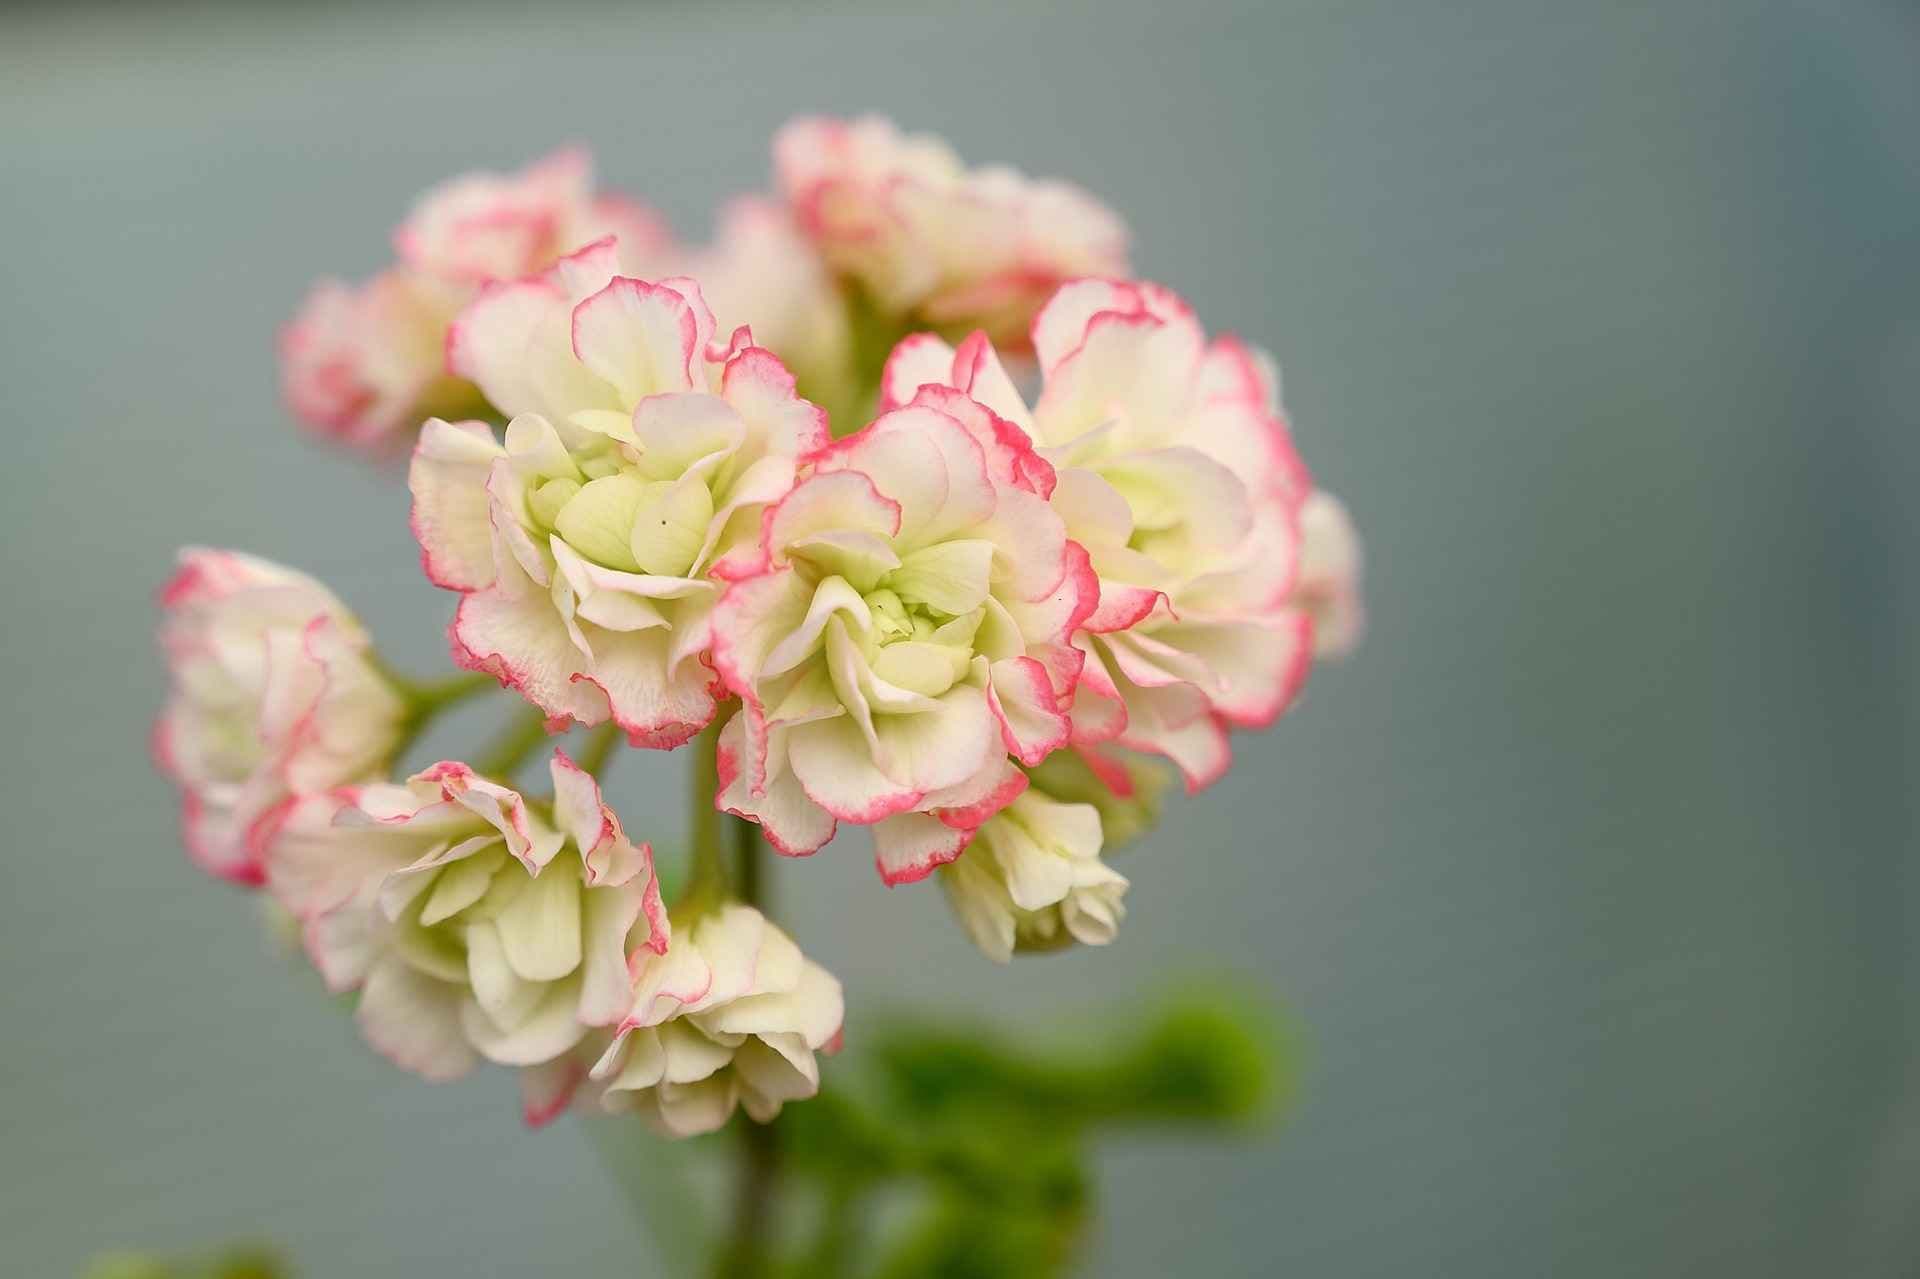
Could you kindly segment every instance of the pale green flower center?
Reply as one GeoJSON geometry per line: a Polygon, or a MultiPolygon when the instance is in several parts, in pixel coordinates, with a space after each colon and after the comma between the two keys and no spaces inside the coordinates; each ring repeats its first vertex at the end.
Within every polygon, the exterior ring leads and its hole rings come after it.
{"type": "Polygon", "coordinates": [[[875,639],[881,645],[930,635],[938,623],[924,605],[910,609],[893,590],[880,588],[866,594],[864,598],[873,616],[873,631],[875,639]]]}
{"type": "Polygon", "coordinates": [[[396,949],[416,970],[445,981],[464,984],[470,979],[470,947],[483,943],[499,947],[510,968],[525,981],[552,981],[568,975],[579,964],[582,884],[560,867],[535,878],[508,852],[502,839],[494,842],[427,874],[431,879],[419,888],[396,922],[396,949]]]}
{"type": "Polygon", "coordinates": [[[973,654],[972,641],[984,611],[978,609],[957,618],[919,601],[904,600],[898,592],[882,586],[863,595],[872,619],[863,647],[868,663],[876,676],[897,688],[937,698],[966,676],[973,654]]]}
{"type": "Polygon", "coordinates": [[[528,495],[528,509],[539,531],[557,534],[576,552],[598,565],[626,572],[668,576],[690,576],[706,540],[714,510],[713,496],[705,480],[692,476],[673,481],[644,479],[635,468],[622,468],[611,455],[602,455],[580,463],[585,480],[562,476],[540,482],[528,495]]]}

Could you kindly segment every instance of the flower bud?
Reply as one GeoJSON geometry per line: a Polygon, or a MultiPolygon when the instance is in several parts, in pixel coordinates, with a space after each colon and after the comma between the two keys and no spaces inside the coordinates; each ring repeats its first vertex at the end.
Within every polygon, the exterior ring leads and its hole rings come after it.
{"type": "Polygon", "coordinates": [[[377,784],[292,800],[277,816],[265,840],[265,864],[272,893],[301,919],[307,952],[331,989],[360,991],[356,1017],[369,1044],[401,1066],[434,1081],[459,1077],[481,1058],[534,1071],[567,1059],[595,1027],[613,1025],[629,1008],[628,956],[636,950],[665,951],[669,934],[648,844],[632,844],[590,776],[558,752],[551,763],[554,800],[535,803],[455,762],[435,765],[401,785],[377,784]]]}
{"type": "Polygon", "coordinates": [[[1089,803],[1064,803],[1030,789],[981,825],[961,857],[940,869],[940,879],[960,923],[979,948],[991,958],[1005,963],[1015,950],[1053,950],[1073,943],[1103,945],[1112,940],[1125,913],[1123,901],[1129,882],[1101,860],[1102,837],[1100,813],[1089,803]]]}
{"type": "Polygon", "coordinates": [[[902,324],[918,323],[949,330],[986,329],[996,340],[1019,346],[1040,304],[1064,281],[1087,275],[1126,274],[1126,230],[1116,215],[1090,196],[1065,182],[1032,179],[1005,167],[968,168],[943,141],[928,135],[903,135],[886,119],[867,117],[849,121],[803,117],[784,126],[774,143],[777,187],[830,266],[855,283],[880,313],[902,324]]]}
{"type": "Polygon", "coordinates": [[[194,860],[213,874],[244,884],[261,883],[261,823],[286,798],[372,778],[384,769],[403,732],[407,704],[376,667],[363,627],[330,591],[306,575],[239,552],[193,548],[182,552],[179,570],[161,593],[160,645],[174,684],[153,736],[156,762],[182,790],[184,839],[194,860]]]}
{"type": "Polygon", "coordinates": [[[672,943],[663,954],[636,955],[631,1007],[592,1072],[607,1109],[636,1111],[665,1133],[683,1137],[716,1130],[741,1106],[757,1122],[771,1122],[785,1102],[814,1096],[820,1084],[815,1052],[836,1049],[844,1014],[840,982],[804,956],[786,935],[752,907],[729,901],[677,922],[672,943]]]}

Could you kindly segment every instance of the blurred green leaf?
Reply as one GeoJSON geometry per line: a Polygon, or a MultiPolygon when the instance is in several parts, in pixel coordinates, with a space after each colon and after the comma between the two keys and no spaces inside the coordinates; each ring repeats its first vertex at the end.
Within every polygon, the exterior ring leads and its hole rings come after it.
{"type": "Polygon", "coordinates": [[[898,1177],[905,1171],[910,1158],[900,1133],[869,1108],[861,1105],[848,1093],[835,1089],[826,1089],[805,1104],[784,1109],[778,1121],[788,1159],[795,1170],[813,1175],[828,1183],[856,1184],[898,1177]]]}
{"type": "Polygon", "coordinates": [[[1012,1214],[987,1211],[954,1200],[941,1203],[913,1230],[876,1272],[877,1279],[1041,1279],[1062,1274],[1077,1249],[1077,1225],[1036,1213],[1012,1214]]]}
{"type": "Polygon", "coordinates": [[[1058,1130],[1137,1122],[1189,1122],[1242,1126],[1268,1118],[1293,1096],[1297,1073],[1295,1038],[1253,1001],[1217,995],[1172,1002],[1142,1028],[1117,1033],[1110,1041],[1049,1054],[1008,1044],[1001,1035],[902,1024],[881,1032],[875,1060],[900,1106],[921,1114],[985,1106],[1012,1113],[1023,1112],[1040,1125],[1058,1130]]]}
{"type": "Polygon", "coordinates": [[[1243,1000],[1223,999],[1188,1001],[1168,1007],[1106,1074],[1108,1112],[1103,1118],[1119,1121],[1140,1120],[1186,1121],[1230,1125],[1249,1125],[1271,1119],[1291,1104],[1297,1087],[1299,1052],[1294,1034],[1262,1010],[1243,1000]]]}
{"type": "Polygon", "coordinates": [[[288,1279],[291,1273],[270,1251],[255,1247],[234,1247],[210,1259],[168,1260],[149,1254],[125,1252],[103,1254],[95,1258],[82,1273],[82,1279],[288,1279]]]}
{"type": "Polygon", "coordinates": [[[176,1279],[176,1272],[159,1259],[135,1253],[111,1253],[96,1257],[82,1273],[82,1279],[176,1279]]]}
{"type": "Polygon", "coordinates": [[[1102,1131],[1140,1125],[1173,1125],[1231,1130],[1272,1118],[1291,1100],[1297,1079],[1298,1038],[1256,1000],[1235,995],[1230,984],[1212,982],[1203,997],[1177,997],[1130,1024],[1056,1048],[1015,1041],[1002,1033],[933,1025],[910,1018],[883,1024],[872,1034],[864,1072],[844,1062],[832,1089],[783,1113],[778,1124],[790,1174],[819,1188],[821,1210],[810,1246],[778,1272],[793,1279],[854,1275],[1013,1279],[1061,1274],[1076,1253],[1093,1209],[1087,1145],[1102,1131]],[[876,1191],[903,1185],[919,1186],[925,1200],[920,1216],[875,1272],[856,1266],[854,1255],[869,1231],[876,1191]]]}

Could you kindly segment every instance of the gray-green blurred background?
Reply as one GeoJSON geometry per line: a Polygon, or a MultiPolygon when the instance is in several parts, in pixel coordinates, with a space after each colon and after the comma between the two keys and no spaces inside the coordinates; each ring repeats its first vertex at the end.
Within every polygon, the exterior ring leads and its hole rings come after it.
{"type": "MultiPolygon", "coordinates": [[[[1140,1139],[1103,1148],[1104,1209],[1090,1271],[1107,1276],[1906,1276],[1920,1269],[1920,1034],[1916,1034],[1915,726],[1920,717],[1920,15],[1898,3],[1301,3],[988,6],[956,2],[919,16],[844,5],[506,5],[485,12],[67,6],[0,13],[0,632],[7,663],[0,754],[0,1271],[58,1277],[98,1248],[274,1239],[313,1277],[653,1274],[655,1252],[573,1121],[527,1136],[502,1075],[435,1089],[398,1074],[358,1044],[342,1014],[264,946],[252,902],[189,868],[144,740],[163,682],[150,642],[151,596],[180,542],[240,545],[309,568],[343,592],[405,666],[437,670],[450,603],[418,574],[398,478],[308,442],[276,403],[273,332],[314,275],[371,271],[413,193],[463,167],[516,165],[567,139],[593,145],[606,180],[658,204],[691,236],[725,195],[764,181],[768,135],[794,111],[877,109],[952,138],[967,155],[1078,179],[1130,218],[1140,269],[1280,355],[1301,448],[1324,483],[1348,498],[1368,542],[1371,633],[1355,661],[1316,675],[1303,705],[1126,862],[1133,913],[1115,946],[997,969],[970,950],[932,888],[883,890],[859,840],[777,874],[792,930],[848,984],[855,1040],[865,1007],[914,1001],[1040,1031],[1203,973],[1235,975],[1295,1010],[1313,1043],[1300,1110],[1278,1135],[1229,1145],[1140,1139]]],[[[682,831],[677,760],[626,757],[612,785],[630,827],[669,852],[682,831]]]]}

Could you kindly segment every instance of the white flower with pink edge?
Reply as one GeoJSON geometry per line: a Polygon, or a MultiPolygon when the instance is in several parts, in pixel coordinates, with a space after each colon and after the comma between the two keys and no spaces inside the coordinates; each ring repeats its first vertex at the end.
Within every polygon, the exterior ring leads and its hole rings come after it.
{"type": "Polygon", "coordinates": [[[172,678],[172,691],[152,737],[156,760],[182,791],[184,840],[195,862],[216,875],[244,884],[260,883],[262,821],[288,796],[368,779],[383,771],[402,734],[408,706],[374,665],[366,632],[329,590],[307,575],[240,552],[191,548],[182,551],[180,568],[161,593],[160,645],[172,678]]]}
{"type": "Polygon", "coordinates": [[[1231,337],[1209,341],[1186,305],[1165,289],[1148,284],[1087,279],[1062,288],[1035,319],[1032,336],[1044,383],[1029,409],[981,333],[953,348],[932,334],[909,338],[897,347],[884,374],[883,403],[904,403],[945,388],[958,388],[1032,439],[1059,472],[1051,503],[1089,553],[1100,580],[1100,606],[1077,641],[1087,657],[1073,706],[1076,741],[1110,741],[1171,757],[1195,789],[1217,779],[1230,763],[1227,728],[1267,726],[1290,702],[1306,676],[1312,654],[1312,618],[1292,595],[1299,552],[1299,510],[1312,485],[1290,439],[1268,362],[1231,337]]]}
{"type": "Polygon", "coordinates": [[[786,1102],[811,1097],[820,1088],[816,1053],[836,1049],[845,1012],[838,980],[804,956],[787,935],[748,905],[729,902],[702,909],[676,922],[673,941],[663,954],[636,953],[630,1007],[592,1071],[606,1109],[637,1112],[665,1133],[683,1137],[717,1130],[740,1107],[755,1121],[770,1122],[786,1102]]]}
{"type": "Polygon", "coordinates": [[[538,1123],[564,1105],[547,1068],[565,1062],[594,1027],[613,1026],[630,1008],[629,954],[667,949],[668,929],[648,845],[631,842],[592,778],[558,752],[550,764],[554,799],[537,804],[457,763],[440,763],[401,784],[376,784],[294,799],[279,812],[267,837],[265,863],[270,891],[300,919],[307,952],[332,990],[359,990],[356,1018],[369,1044],[398,1064],[431,1080],[458,1078],[481,1059],[538,1072],[530,1084],[547,1098],[527,1118],[538,1123]]]}
{"type": "Polygon", "coordinates": [[[1103,861],[1101,813],[1089,803],[1065,803],[1030,788],[980,827],[962,856],[940,869],[940,881],[961,924],[983,954],[1006,963],[1016,950],[1053,950],[1072,944],[1105,945],[1113,939],[1125,914],[1123,899],[1129,882],[1103,861]]]}
{"type": "Polygon", "coordinates": [[[1067,698],[1081,659],[1069,638],[1094,607],[1095,587],[1086,559],[1046,500],[1053,474],[1016,432],[1002,431],[978,405],[952,393],[892,412],[810,458],[808,475],[766,513],[756,564],[721,566],[733,579],[714,616],[715,665],[743,705],[720,739],[721,808],[760,822],[775,848],[792,856],[812,852],[831,838],[838,821],[877,825],[879,870],[890,884],[921,878],[960,852],[967,832],[1016,793],[1022,781],[1008,756],[1031,764],[1068,741],[1067,698]]]}
{"type": "Polygon", "coordinates": [[[743,328],[721,345],[699,287],[688,279],[648,282],[617,275],[616,248],[604,241],[564,260],[546,276],[490,287],[457,319],[450,342],[452,365],[512,417],[502,446],[484,423],[428,423],[412,462],[413,524],[429,578],[464,595],[452,631],[456,660],[516,688],[557,723],[616,721],[636,745],[672,747],[697,733],[714,715],[717,679],[709,663],[710,618],[719,587],[707,574],[737,548],[752,549],[764,507],[792,487],[798,458],[827,440],[824,413],[797,396],[791,374],[743,328]]]}
{"type": "Polygon", "coordinates": [[[1365,629],[1365,612],[1361,587],[1363,555],[1358,533],[1344,504],[1331,494],[1317,489],[1307,498],[1299,513],[1301,539],[1298,575],[1294,590],[1295,602],[1312,616],[1316,657],[1345,656],[1356,647],[1365,629]]]}
{"type": "Polygon", "coordinates": [[[1119,218],[1089,195],[1067,183],[1034,179],[1004,167],[968,169],[946,143],[929,135],[903,135],[885,118],[803,118],[789,123],[777,135],[774,148],[777,185],[804,227],[836,269],[856,281],[882,313],[946,329],[984,328],[998,340],[1019,344],[1036,309],[1063,282],[1080,276],[1126,274],[1126,231],[1119,218]]]}
{"type": "Polygon", "coordinates": [[[666,250],[671,238],[662,220],[650,208],[623,196],[594,193],[591,156],[582,148],[564,148],[512,174],[481,171],[461,175],[441,183],[422,195],[394,235],[394,245],[402,263],[436,278],[475,286],[532,275],[547,268],[563,255],[601,238],[616,237],[630,255],[649,256],[666,250]]]}
{"type": "Polygon", "coordinates": [[[471,385],[445,373],[444,334],[467,291],[405,269],[388,269],[360,286],[327,279],[316,285],[279,337],[283,395],[299,419],[319,432],[358,447],[376,448],[409,432],[430,414],[464,414],[484,407],[471,385]]]}
{"type": "Polygon", "coordinates": [[[756,343],[773,352],[794,374],[802,391],[819,402],[841,402],[853,389],[852,337],[846,304],[827,266],[787,209],[768,200],[748,197],[731,202],[723,212],[712,243],[684,255],[676,272],[697,279],[717,318],[717,332],[729,333],[739,326],[750,326],[756,343]]]}
{"type": "Polygon", "coordinates": [[[428,416],[462,416],[484,408],[472,384],[452,375],[446,367],[446,337],[454,315],[484,284],[533,274],[551,266],[563,254],[605,237],[617,235],[632,270],[649,269],[669,251],[669,235],[657,215],[630,199],[593,192],[591,160],[583,150],[568,148],[513,174],[476,172],[451,179],[423,195],[393,237],[401,262],[357,286],[330,279],[317,284],[280,337],[283,393],[295,415],[314,429],[350,445],[377,449],[409,434],[428,416]]]}

